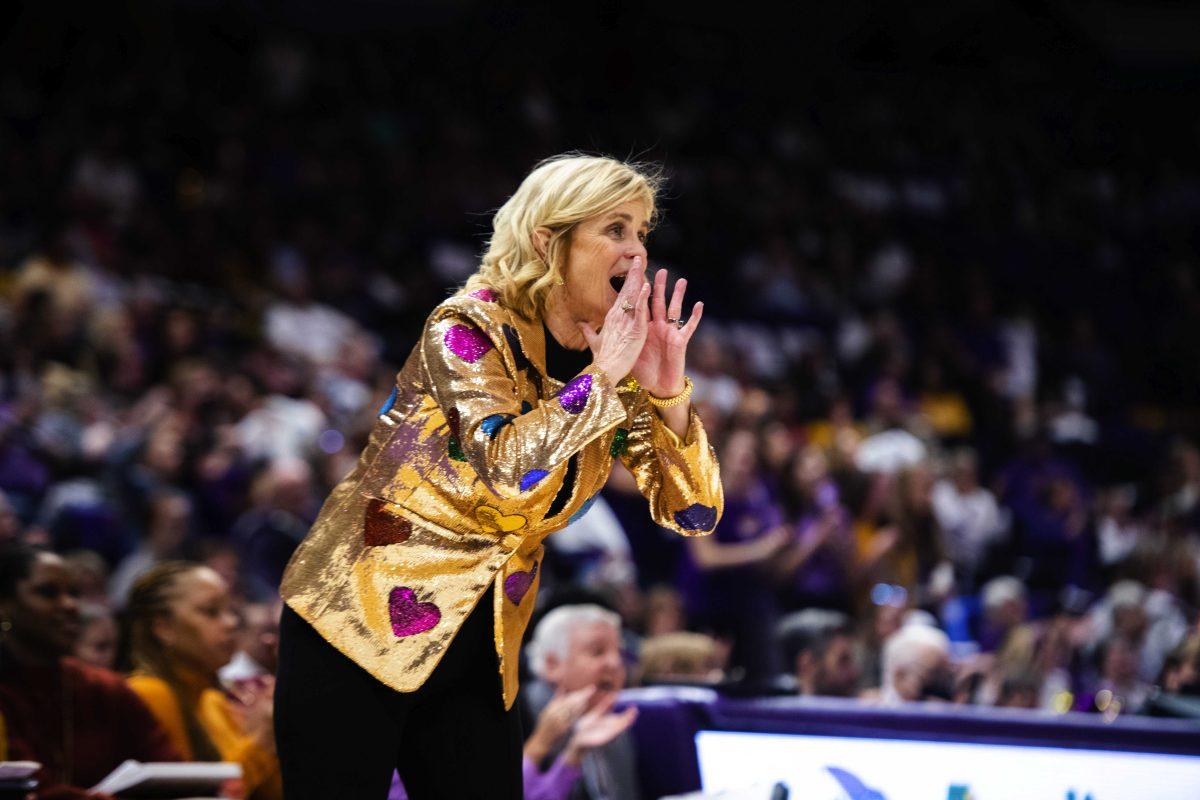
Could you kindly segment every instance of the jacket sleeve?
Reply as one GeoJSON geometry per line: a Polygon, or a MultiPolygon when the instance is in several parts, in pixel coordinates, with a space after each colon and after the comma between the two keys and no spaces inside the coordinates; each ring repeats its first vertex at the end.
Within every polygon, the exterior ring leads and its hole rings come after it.
{"type": "Polygon", "coordinates": [[[515,363],[502,334],[485,321],[453,308],[442,308],[426,326],[421,345],[425,371],[433,397],[444,414],[450,430],[452,455],[456,446],[490,492],[504,499],[516,499],[551,473],[564,466],[571,455],[627,418],[627,411],[610,379],[591,365],[570,381],[555,396],[524,407],[518,394],[515,363]]]}
{"type": "Polygon", "coordinates": [[[690,410],[686,436],[681,440],[665,423],[641,392],[634,404],[632,425],[623,438],[619,430],[612,449],[632,474],[640,491],[648,500],[652,517],[657,524],[687,536],[703,535],[713,531],[723,511],[723,492],[716,455],[707,438],[706,432],[694,407],[690,410]]]}

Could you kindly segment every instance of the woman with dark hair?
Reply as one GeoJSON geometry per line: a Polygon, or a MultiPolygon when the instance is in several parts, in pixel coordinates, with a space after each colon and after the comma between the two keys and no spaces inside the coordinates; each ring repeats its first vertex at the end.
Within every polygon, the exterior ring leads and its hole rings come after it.
{"type": "Polygon", "coordinates": [[[434,798],[508,800],[521,797],[521,728],[516,710],[518,649],[534,607],[545,537],[584,513],[619,458],[634,476],[656,522],[686,536],[703,535],[715,528],[723,503],[715,456],[689,399],[691,383],[684,375],[687,347],[703,312],[700,304],[683,320],[684,279],[677,281],[668,302],[665,269],[646,280],[646,239],[657,215],[658,175],[610,158],[568,155],[539,163],[495,215],[491,240],[478,270],[456,294],[435,308],[380,414],[356,468],[333,491],[284,574],[277,695],[277,738],[288,799],[384,798],[394,767],[414,800],[434,798]]]}
{"type": "Polygon", "coordinates": [[[135,671],[128,679],[130,687],[146,702],[186,760],[235,762],[242,766],[242,787],[247,800],[277,800],[282,797],[278,760],[274,752],[270,687],[233,702],[220,687],[217,671],[230,661],[236,647],[237,618],[231,609],[228,589],[218,574],[203,565],[172,560],[153,567],[134,582],[125,611],[130,661],[135,671]]]}
{"type": "Polygon", "coordinates": [[[102,797],[81,787],[93,786],[128,758],[143,761],[178,761],[181,757],[149,710],[116,673],[90,666],[70,656],[81,629],[78,589],[68,565],[55,553],[15,544],[0,548],[0,707],[7,728],[9,759],[40,761],[38,798],[64,799],[102,797]]]}

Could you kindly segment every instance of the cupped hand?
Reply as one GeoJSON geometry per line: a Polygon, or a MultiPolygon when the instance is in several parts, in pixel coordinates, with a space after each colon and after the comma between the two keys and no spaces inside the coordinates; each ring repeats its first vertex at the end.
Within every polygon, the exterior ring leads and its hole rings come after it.
{"type": "Polygon", "coordinates": [[[578,324],[592,352],[594,365],[604,372],[614,384],[625,378],[633,368],[643,350],[647,338],[649,285],[645,279],[645,263],[639,255],[635,260],[615,301],[607,313],[600,333],[595,332],[588,323],[581,321],[578,324]]]}
{"type": "Polygon", "coordinates": [[[571,738],[564,752],[564,756],[568,763],[577,764],[584,754],[590,750],[608,744],[633,724],[637,716],[637,707],[630,707],[619,713],[612,712],[611,708],[616,699],[616,692],[607,695],[576,722],[571,738]]]}
{"type": "Polygon", "coordinates": [[[633,377],[655,397],[669,397],[679,394],[684,388],[684,374],[687,346],[702,316],[703,302],[695,303],[690,316],[681,328],[678,323],[682,316],[687,280],[680,277],[675,283],[669,305],[666,301],[667,270],[659,269],[655,275],[651,303],[651,314],[644,344],[632,370],[633,377]]]}
{"type": "MultiPolygon", "coordinates": [[[[531,750],[537,754],[543,754],[554,749],[562,738],[568,734],[592,702],[597,690],[595,686],[588,686],[581,689],[556,694],[547,704],[538,717],[534,729],[527,742],[526,751],[532,758],[531,750]]],[[[541,759],[533,757],[534,762],[541,759]]]]}

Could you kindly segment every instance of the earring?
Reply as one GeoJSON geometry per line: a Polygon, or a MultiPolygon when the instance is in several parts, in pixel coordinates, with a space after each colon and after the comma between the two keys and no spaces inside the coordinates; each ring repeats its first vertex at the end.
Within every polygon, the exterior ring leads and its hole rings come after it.
{"type": "Polygon", "coordinates": [[[0,632],[5,634],[12,630],[12,623],[7,619],[3,619],[5,620],[0,620],[0,632]]]}

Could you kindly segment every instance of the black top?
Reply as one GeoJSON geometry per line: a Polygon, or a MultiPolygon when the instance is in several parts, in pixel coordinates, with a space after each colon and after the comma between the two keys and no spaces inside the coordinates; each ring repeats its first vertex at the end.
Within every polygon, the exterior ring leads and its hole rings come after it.
{"type": "Polygon", "coordinates": [[[571,350],[560,345],[543,321],[546,354],[545,361],[548,375],[561,383],[567,383],[591,364],[592,356],[590,349],[576,350],[571,350]]]}

